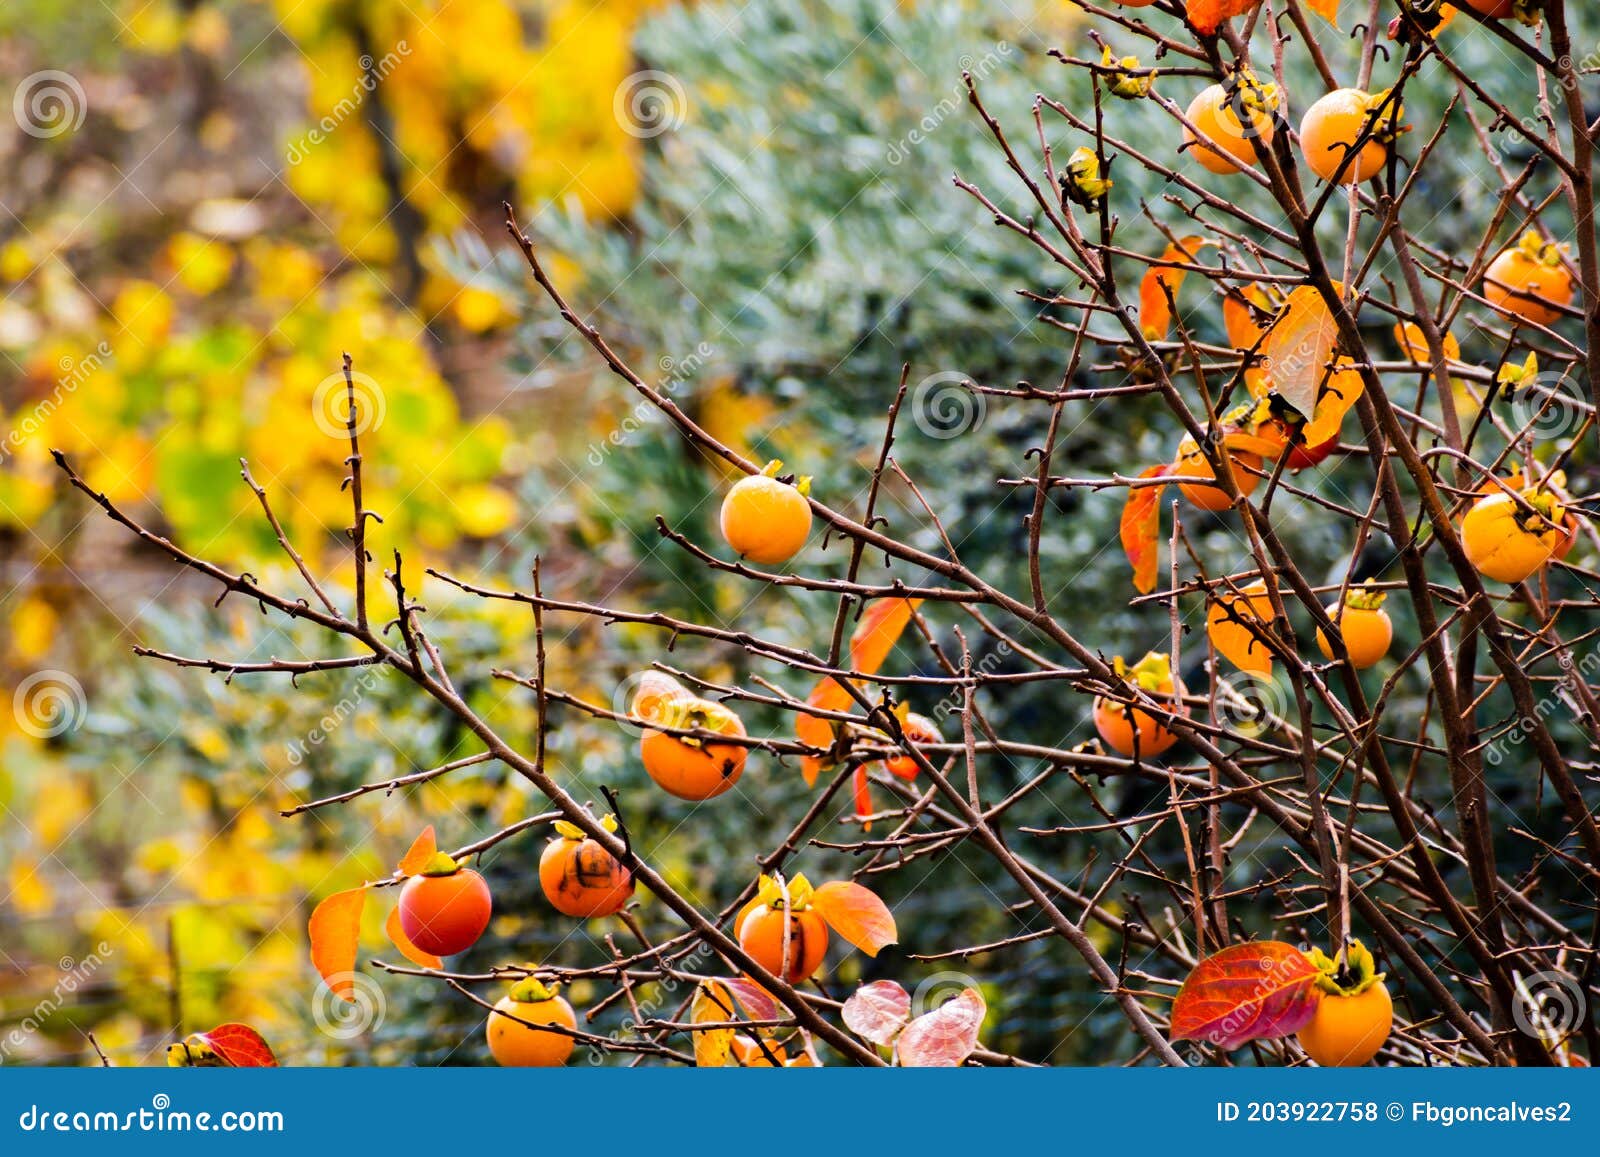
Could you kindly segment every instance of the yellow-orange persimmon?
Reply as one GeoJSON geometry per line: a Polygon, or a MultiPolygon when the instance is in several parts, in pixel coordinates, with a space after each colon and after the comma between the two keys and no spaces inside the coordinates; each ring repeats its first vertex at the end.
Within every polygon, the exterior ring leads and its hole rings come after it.
{"type": "Polygon", "coordinates": [[[489,1048],[497,1063],[506,1067],[558,1067],[565,1064],[574,1048],[574,1037],[532,1026],[553,1025],[576,1030],[576,1019],[570,1004],[558,995],[554,986],[546,986],[531,976],[515,984],[508,994],[500,999],[489,1017],[486,1032],[489,1048]]]}
{"type": "Polygon", "coordinates": [[[402,930],[411,943],[424,952],[443,957],[457,954],[472,946],[487,928],[492,912],[492,898],[487,884],[478,872],[460,867],[448,854],[437,853],[423,872],[410,878],[402,889],[398,906],[402,930]]]}
{"type": "Polygon", "coordinates": [[[1382,975],[1377,973],[1371,954],[1359,940],[1351,942],[1342,965],[1317,949],[1307,955],[1322,973],[1315,983],[1322,992],[1313,1020],[1298,1034],[1299,1043],[1314,1062],[1327,1068],[1365,1065],[1380,1051],[1393,1029],[1393,1004],[1382,975]]]}
{"type": "MultiPolygon", "coordinates": [[[[628,869],[600,843],[569,822],[558,820],[554,824],[557,834],[547,845],[540,858],[539,873],[541,887],[546,897],[557,910],[568,916],[590,918],[612,915],[624,908],[633,895],[634,882],[628,869]]],[[[608,815],[601,821],[608,831],[616,831],[616,820],[608,815]]]]}
{"type": "MultiPolygon", "coordinates": [[[[1245,450],[1225,450],[1228,471],[1241,495],[1248,496],[1259,483],[1263,460],[1260,455],[1245,450]]],[[[1180,444],[1173,466],[1174,473],[1181,476],[1216,479],[1217,475],[1212,465],[1192,437],[1185,437],[1180,444]]],[[[1179,490],[1194,506],[1207,511],[1218,512],[1230,508],[1231,500],[1221,487],[1216,484],[1179,482],[1179,490]]]]}
{"type": "MultiPolygon", "coordinates": [[[[1162,754],[1176,743],[1178,737],[1149,712],[1143,709],[1102,697],[1096,697],[1093,709],[1094,724],[1101,739],[1108,747],[1122,755],[1146,757],[1162,754]]],[[[1189,710],[1181,701],[1182,689],[1172,675],[1169,655],[1152,651],[1137,664],[1129,668],[1119,655],[1114,661],[1115,671],[1132,687],[1137,687],[1160,702],[1171,702],[1171,711],[1187,717],[1189,710]]]]}
{"type": "Polygon", "coordinates": [[[1511,314],[1539,325],[1551,325],[1562,316],[1561,308],[1571,305],[1575,293],[1573,277],[1564,264],[1560,246],[1546,243],[1535,231],[1528,231],[1517,244],[1498,255],[1488,268],[1484,276],[1483,295],[1490,304],[1511,314]]]}
{"type": "Polygon", "coordinates": [[[1347,184],[1367,180],[1380,174],[1387,163],[1392,142],[1403,129],[1399,124],[1402,112],[1397,101],[1386,102],[1387,92],[1371,93],[1358,89],[1337,89],[1320,98],[1307,109],[1300,127],[1301,150],[1309,167],[1322,179],[1347,184]],[[1370,128],[1370,133],[1356,150],[1356,144],[1370,128]]]}
{"type": "Polygon", "coordinates": [[[1467,513],[1461,528],[1462,543],[1469,561],[1482,575],[1511,584],[1525,580],[1549,560],[1565,537],[1566,512],[1554,495],[1540,490],[1526,490],[1519,499],[1510,493],[1498,492],[1481,497],[1467,513]]]}
{"type": "MultiPolygon", "coordinates": [[[[641,739],[640,752],[647,773],[661,788],[681,799],[701,802],[730,790],[742,775],[748,750],[742,745],[718,743],[691,736],[675,736],[659,730],[647,730],[641,739]]],[[[652,721],[671,728],[708,731],[741,738],[746,734],[738,715],[720,703],[693,697],[669,702],[658,711],[652,721]]]]}
{"type": "Polygon", "coordinates": [[[792,984],[813,976],[824,960],[830,936],[827,922],[811,906],[812,888],[802,875],[790,882],[785,890],[776,880],[764,879],[762,891],[753,906],[747,905],[736,921],[736,932],[741,948],[763,968],[792,984]]]}
{"type": "Polygon", "coordinates": [[[1266,584],[1259,580],[1242,588],[1238,593],[1224,592],[1211,600],[1208,608],[1207,627],[1208,638],[1216,650],[1241,670],[1268,673],[1272,668],[1272,653],[1258,635],[1274,615],[1266,584]]]}
{"type": "Polygon", "coordinates": [[[1258,160],[1257,141],[1269,148],[1274,135],[1273,112],[1279,103],[1274,85],[1259,85],[1252,76],[1246,74],[1233,80],[1231,90],[1219,84],[1209,86],[1197,95],[1186,110],[1186,119],[1200,135],[1185,126],[1183,136],[1197,162],[1213,174],[1226,175],[1238,172],[1242,164],[1253,165],[1258,160]]]}
{"type": "MultiPolygon", "coordinates": [[[[1388,651],[1393,639],[1393,626],[1388,614],[1382,607],[1387,595],[1368,586],[1348,591],[1342,606],[1337,602],[1329,603],[1325,610],[1338,629],[1352,665],[1358,669],[1366,669],[1378,663],[1388,651]]],[[[1334,660],[1334,652],[1322,629],[1317,630],[1317,645],[1326,659],[1334,660]]]]}
{"type": "Polygon", "coordinates": [[[793,483],[778,479],[783,467],[781,461],[773,460],[767,464],[762,474],[743,478],[731,488],[725,497],[720,512],[720,527],[725,540],[742,557],[761,564],[770,565],[786,562],[801,550],[810,534],[812,516],[807,497],[811,479],[803,478],[793,483]]]}

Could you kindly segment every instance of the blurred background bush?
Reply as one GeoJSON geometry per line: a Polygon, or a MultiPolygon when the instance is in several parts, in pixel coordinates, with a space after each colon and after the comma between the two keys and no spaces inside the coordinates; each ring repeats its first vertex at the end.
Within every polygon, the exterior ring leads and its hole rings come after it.
{"type": "MultiPolygon", "coordinates": [[[[994,483],[1026,474],[1043,429],[1040,407],[966,393],[959,382],[1059,384],[1067,345],[1020,290],[1048,294],[1059,276],[950,181],[956,172],[1023,213],[1016,187],[965,100],[964,69],[1020,147],[1031,141],[1034,93],[1085,106],[1048,48],[1095,55],[1063,2],[788,0],[683,6],[621,0],[126,0],[101,6],[15,0],[0,8],[0,71],[9,90],[59,93],[60,119],[0,131],[0,430],[13,432],[0,463],[0,680],[18,710],[0,712],[0,1035],[5,1063],[92,1063],[90,1029],[118,1064],[155,1060],[174,1035],[235,1018],[257,1024],[289,1063],[455,1063],[482,1060],[478,1010],[415,979],[380,977],[382,1010],[349,1022],[316,995],[303,926],[317,897],[386,873],[424,822],[453,848],[541,807],[497,765],[286,820],[280,808],[473,753],[469,738],[381,672],[233,681],[131,659],[130,644],[214,656],[322,655],[325,640],[278,626],[132,544],[61,483],[47,449],[65,449],[91,483],[194,550],[290,583],[237,463],[244,456],[313,569],[342,584],[342,350],[353,354],[363,399],[374,556],[522,585],[537,553],[554,593],[728,623],[818,647],[832,626],[832,600],[701,572],[655,532],[654,517],[703,539],[724,477],[595,364],[530,288],[501,224],[507,199],[555,253],[555,277],[640,368],[729,444],[813,474],[823,499],[856,510],[903,363],[914,388],[894,448],[964,557],[1010,589],[1025,589],[1025,501],[994,483]]],[[[614,785],[648,855],[707,904],[728,899],[805,804],[798,770],[760,759],[737,793],[693,812],[649,789],[628,734],[557,711],[551,757],[592,798],[614,785]]],[[[1060,942],[958,963],[990,996],[986,1043],[1063,1063],[1104,1063],[1132,1055],[1110,1008],[1060,942]]],[[[1049,515],[1042,554],[1056,612],[1109,655],[1161,646],[1166,621],[1125,609],[1126,566],[1115,541],[1120,494],[1072,492],[1049,515]]],[[[961,850],[882,880],[912,950],[931,952],[1026,928],[991,866],[961,850]]],[[[424,600],[466,694],[513,738],[531,736],[531,703],[486,673],[531,665],[531,622],[430,583],[424,600]]],[[[603,931],[557,918],[534,893],[535,832],[487,857],[501,915],[469,962],[604,959],[603,931]]],[[[1139,403],[1067,412],[1056,461],[1078,477],[1132,469],[1169,455],[1172,422],[1139,403]]],[[[551,660],[559,685],[607,706],[628,673],[665,654],[659,631],[560,621],[551,660]]],[[[1088,738],[1087,706],[1021,686],[989,707],[1003,730],[1053,745],[1088,738]]],[[[1499,182],[1460,152],[1434,168],[1432,240],[1482,215],[1499,182]]],[[[1125,247],[1153,253],[1171,213],[1160,184],[1126,161],[1115,168],[1125,247]]],[[[795,678],[718,647],[682,643],[668,660],[712,679],[795,678]]],[[[894,952],[846,961],[829,987],[880,974],[939,985],[944,971],[894,952]]],[[[1030,849],[1066,879],[1121,850],[1107,835],[1030,849]]],[[[913,493],[894,484],[883,507],[898,533],[935,552],[940,536],[913,493]]],[[[1333,574],[1349,545],[1338,530],[1295,518],[1288,537],[1333,574]]],[[[1014,812],[1016,822],[1048,826],[1094,819],[1074,788],[1014,812]]],[[[1271,876],[1286,855],[1265,832],[1238,850],[1236,885],[1271,876]]],[[[1431,124],[1454,89],[1426,71],[1412,92],[1412,117],[1431,124]]],[[[946,646],[961,622],[991,668],[1018,661],[942,608],[929,614],[946,646]]],[[[1504,58],[1479,29],[1460,33],[1460,58],[1492,77],[1504,58]]],[[[1165,154],[1175,134],[1142,111],[1121,121],[1140,146],[1165,154]]],[[[1213,519],[1190,528],[1220,566],[1246,556],[1213,519]]],[[[1362,508],[1367,484],[1336,467],[1310,483],[1362,508]]],[[[1122,781],[1104,785],[1106,805],[1139,808],[1165,794],[1122,781]]],[[[816,878],[848,872],[852,860],[813,849],[798,864],[816,878]]],[[[1159,895],[1110,899],[1140,919],[1161,919],[1172,898],[1159,895]]],[[[1041,769],[990,762],[992,799],[1041,769]]],[[[394,958],[372,904],[369,954],[394,958]]],[[[841,552],[812,547],[816,570],[836,574],[841,552]]],[[[1081,380],[1116,384],[1120,367],[1085,367],[1081,380]]],[[[924,647],[906,647],[898,663],[934,669],[924,647]]],[[[1398,688],[1398,701],[1421,710],[1421,685],[1398,688]]]]}

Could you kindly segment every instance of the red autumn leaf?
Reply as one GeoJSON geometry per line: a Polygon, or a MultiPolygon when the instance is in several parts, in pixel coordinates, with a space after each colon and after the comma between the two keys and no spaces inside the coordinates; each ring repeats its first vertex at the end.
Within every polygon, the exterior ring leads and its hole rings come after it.
{"type": "Polygon", "coordinates": [[[1337,29],[1338,25],[1337,18],[1338,14],[1339,0],[1305,0],[1306,6],[1321,16],[1337,29]]]}
{"type": "Polygon", "coordinates": [[[844,1002],[841,1013],[844,1024],[855,1034],[876,1045],[889,1046],[909,1022],[911,1010],[911,998],[902,986],[893,981],[883,980],[863,985],[844,1002]]]}
{"type": "Polygon", "coordinates": [[[833,930],[846,940],[873,957],[884,947],[897,942],[898,934],[893,915],[881,899],[865,887],[850,881],[831,881],[816,887],[811,900],[812,906],[833,930]]]}
{"type": "Polygon", "coordinates": [[[777,1019],[781,1014],[779,1006],[765,990],[753,982],[743,977],[724,978],[719,982],[726,988],[751,1020],[760,1021],[777,1019]]]}
{"type": "Polygon", "coordinates": [[[913,610],[921,603],[921,599],[892,598],[876,600],[865,610],[851,638],[850,649],[852,668],[864,674],[873,674],[878,670],[891,651],[910,620],[913,610]]]}
{"type": "Polygon", "coordinates": [[[986,1002],[977,990],[969,987],[934,1010],[911,1021],[896,1039],[896,1050],[901,1067],[959,1067],[977,1046],[979,1031],[986,1013],[986,1002]]]}
{"type": "Polygon", "coordinates": [[[864,831],[870,831],[871,825],[867,818],[873,813],[868,764],[860,764],[854,769],[853,780],[854,808],[857,819],[862,821],[864,831]]]}
{"type": "Polygon", "coordinates": [[[1261,0],[1188,0],[1187,13],[1189,21],[1198,31],[1208,34],[1215,33],[1226,20],[1249,11],[1259,4],[1261,0]]]}
{"type": "MultiPolygon", "coordinates": [[[[1130,487],[1120,524],[1120,535],[1123,548],[1133,570],[1134,587],[1142,594],[1149,593],[1156,585],[1160,523],[1160,499],[1166,487],[1152,486],[1130,487]]],[[[1148,468],[1139,475],[1141,479],[1162,477],[1171,471],[1170,463],[1148,468]]]]}
{"type": "Polygon", "coordinates": [[[421,967],[439,969],[443,967],[442,959],[419,948],[407,937],[402,926],[398,906],[391,910],[385,924],[385,931],[396,948],[409,960],[421,967]]]}
{"type": "Polygon", "coordinates": [[[1293,945],[1273,940],[1233,945],[1201,961],[1189,975],[1175,998],[1171,1018],[1172,1040],[1203,1040],[1229,1051],[1249,1041],[1281,1037],[1295,1033],[1311,1021],[1320,995],[1314,983],[1319,973],[1308,957],[1293,945]]]}
{"type": "Polygon", "coordinates": [[[358,888],[331,895],[318,904],[311,915],[308,927],[312,963],[334,994],[354,1004],[354,972],[357,954],[361,918],[366,899],[366,888],[358,888]]]}
{"type": "Polygon", "coordinates": [[[434,827],[430,824],[418,835],[409,849],[400,861],[397,870],[398,875],[408,877],[420,873],[438,851],[434,827]]]}
{"type": "Polygon", "coordinates": [[[1165,340],[1170,330],[1172,321],[1171,301],[1175,300],[1187,272],[1182,266],[1195,263],[1200,247],[1213,243],[1201,236],[1187,236],[1168,246],[1159,259],[1148,268],[1140,283],[1140,326],[1145,337],[1153,341],[1165,340]]]}
{"type": "Polygon", "coordinates": [[[278,1063],[270,1047],[258,1031],[246,1024],[229,1022],[218,1026],[199,1035],[226,1064],[236,1067],[278,1067],[278,1063]]]}
{"type": "Polygon", "coordinates": [[[1328,374],[1336,343],[1336,324],[1320,292],[1313,286],[1300,286],[1290,294],[1285,309],[1275,321],[1262,346],[1267,371],[1273,387],[1288,404],[1308,418],[1314,414],[1320,387],[1328,374]]]}

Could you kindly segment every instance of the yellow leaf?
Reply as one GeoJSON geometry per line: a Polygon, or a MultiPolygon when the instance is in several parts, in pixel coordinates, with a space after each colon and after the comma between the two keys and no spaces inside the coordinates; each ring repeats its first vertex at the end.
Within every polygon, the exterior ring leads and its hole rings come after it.
{"type": "Polygon", "coordinates": [[[30,664],[45,656],[54,640],[58,624],[57,614],[47,601],[37,594],[31,594],[17,606],[10,619],[10,648],[14,656],[24,664],[30,664]]]}
{"type": "Polygon", "coordinates": [[[43,915],[52,909],[54,902],[54,892],[39,873],[37,863],[29,857],[18,856],[13,859],[8,875],[9,903],[23,916],[43,915]]]}
{"type": "MultiPolygon", "coordinates": [[[[692,1003],[690,1019],[693,1024],[728,1022],[737,1018],[733,999],[725,984],[715,980],[704,980],[699,985],[692,1003]]],[[[697,1067],[725,1067],[729,1061],[735,1032],[731,1029],[711,1029],[693,1032],[696,1063],[697,1067]]]]}

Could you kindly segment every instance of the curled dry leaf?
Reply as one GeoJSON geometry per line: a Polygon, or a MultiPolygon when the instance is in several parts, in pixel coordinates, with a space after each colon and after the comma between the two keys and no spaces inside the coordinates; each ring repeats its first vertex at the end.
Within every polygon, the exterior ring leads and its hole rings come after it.
{"type": "Polygon", "coordinates": [[[896,1039],[896,1051],[901,1067],[959,1067],[977,1047],[979,1031],[986,1013],[986,1003],[978,990],[969,987],[934,1010],[912,1020],[896,1039]]]}
{"type": "Polygon", "coordinates": [[[1171,1019],[1172,1040],[1203,1040],[1229,1051],[1252,1040],[1271,1039],[1293,1034],[1309,1023],[1318,1006],[1317,967],[1295,946],[1272,940],[1233,945],[1201,961],[1186,979],[1174,1001],[1171,1019]]]}
{"type": "Polygon", "coordinates": [[[870,956],[875,956],[884,947],[897,942],[898,934],[893,915],[881,899],[865,887],[850,881],[830,881],[816,888],[811,898],[811,906],[837,934],[870,956]]]}
{"type": "Polygon", "coordinates": [[[843,1022],[850,1030],[871,1043],[882,1046],[890,1046],[909,1022],[911,1010],[911,998],[904,988],[894,981],[882,980],[863,985],[844,1002],[841,1012],[843,1022]]]}
{"type": "Polygon", "coordinates": [[[319,903],[310,917],[308,928],[312,963],[334,994],[348,1002],[354,1002],[354,982],[352,978],[355,969],[361,921],[366,899],[365,887],[332,894],[319,903]]]}

